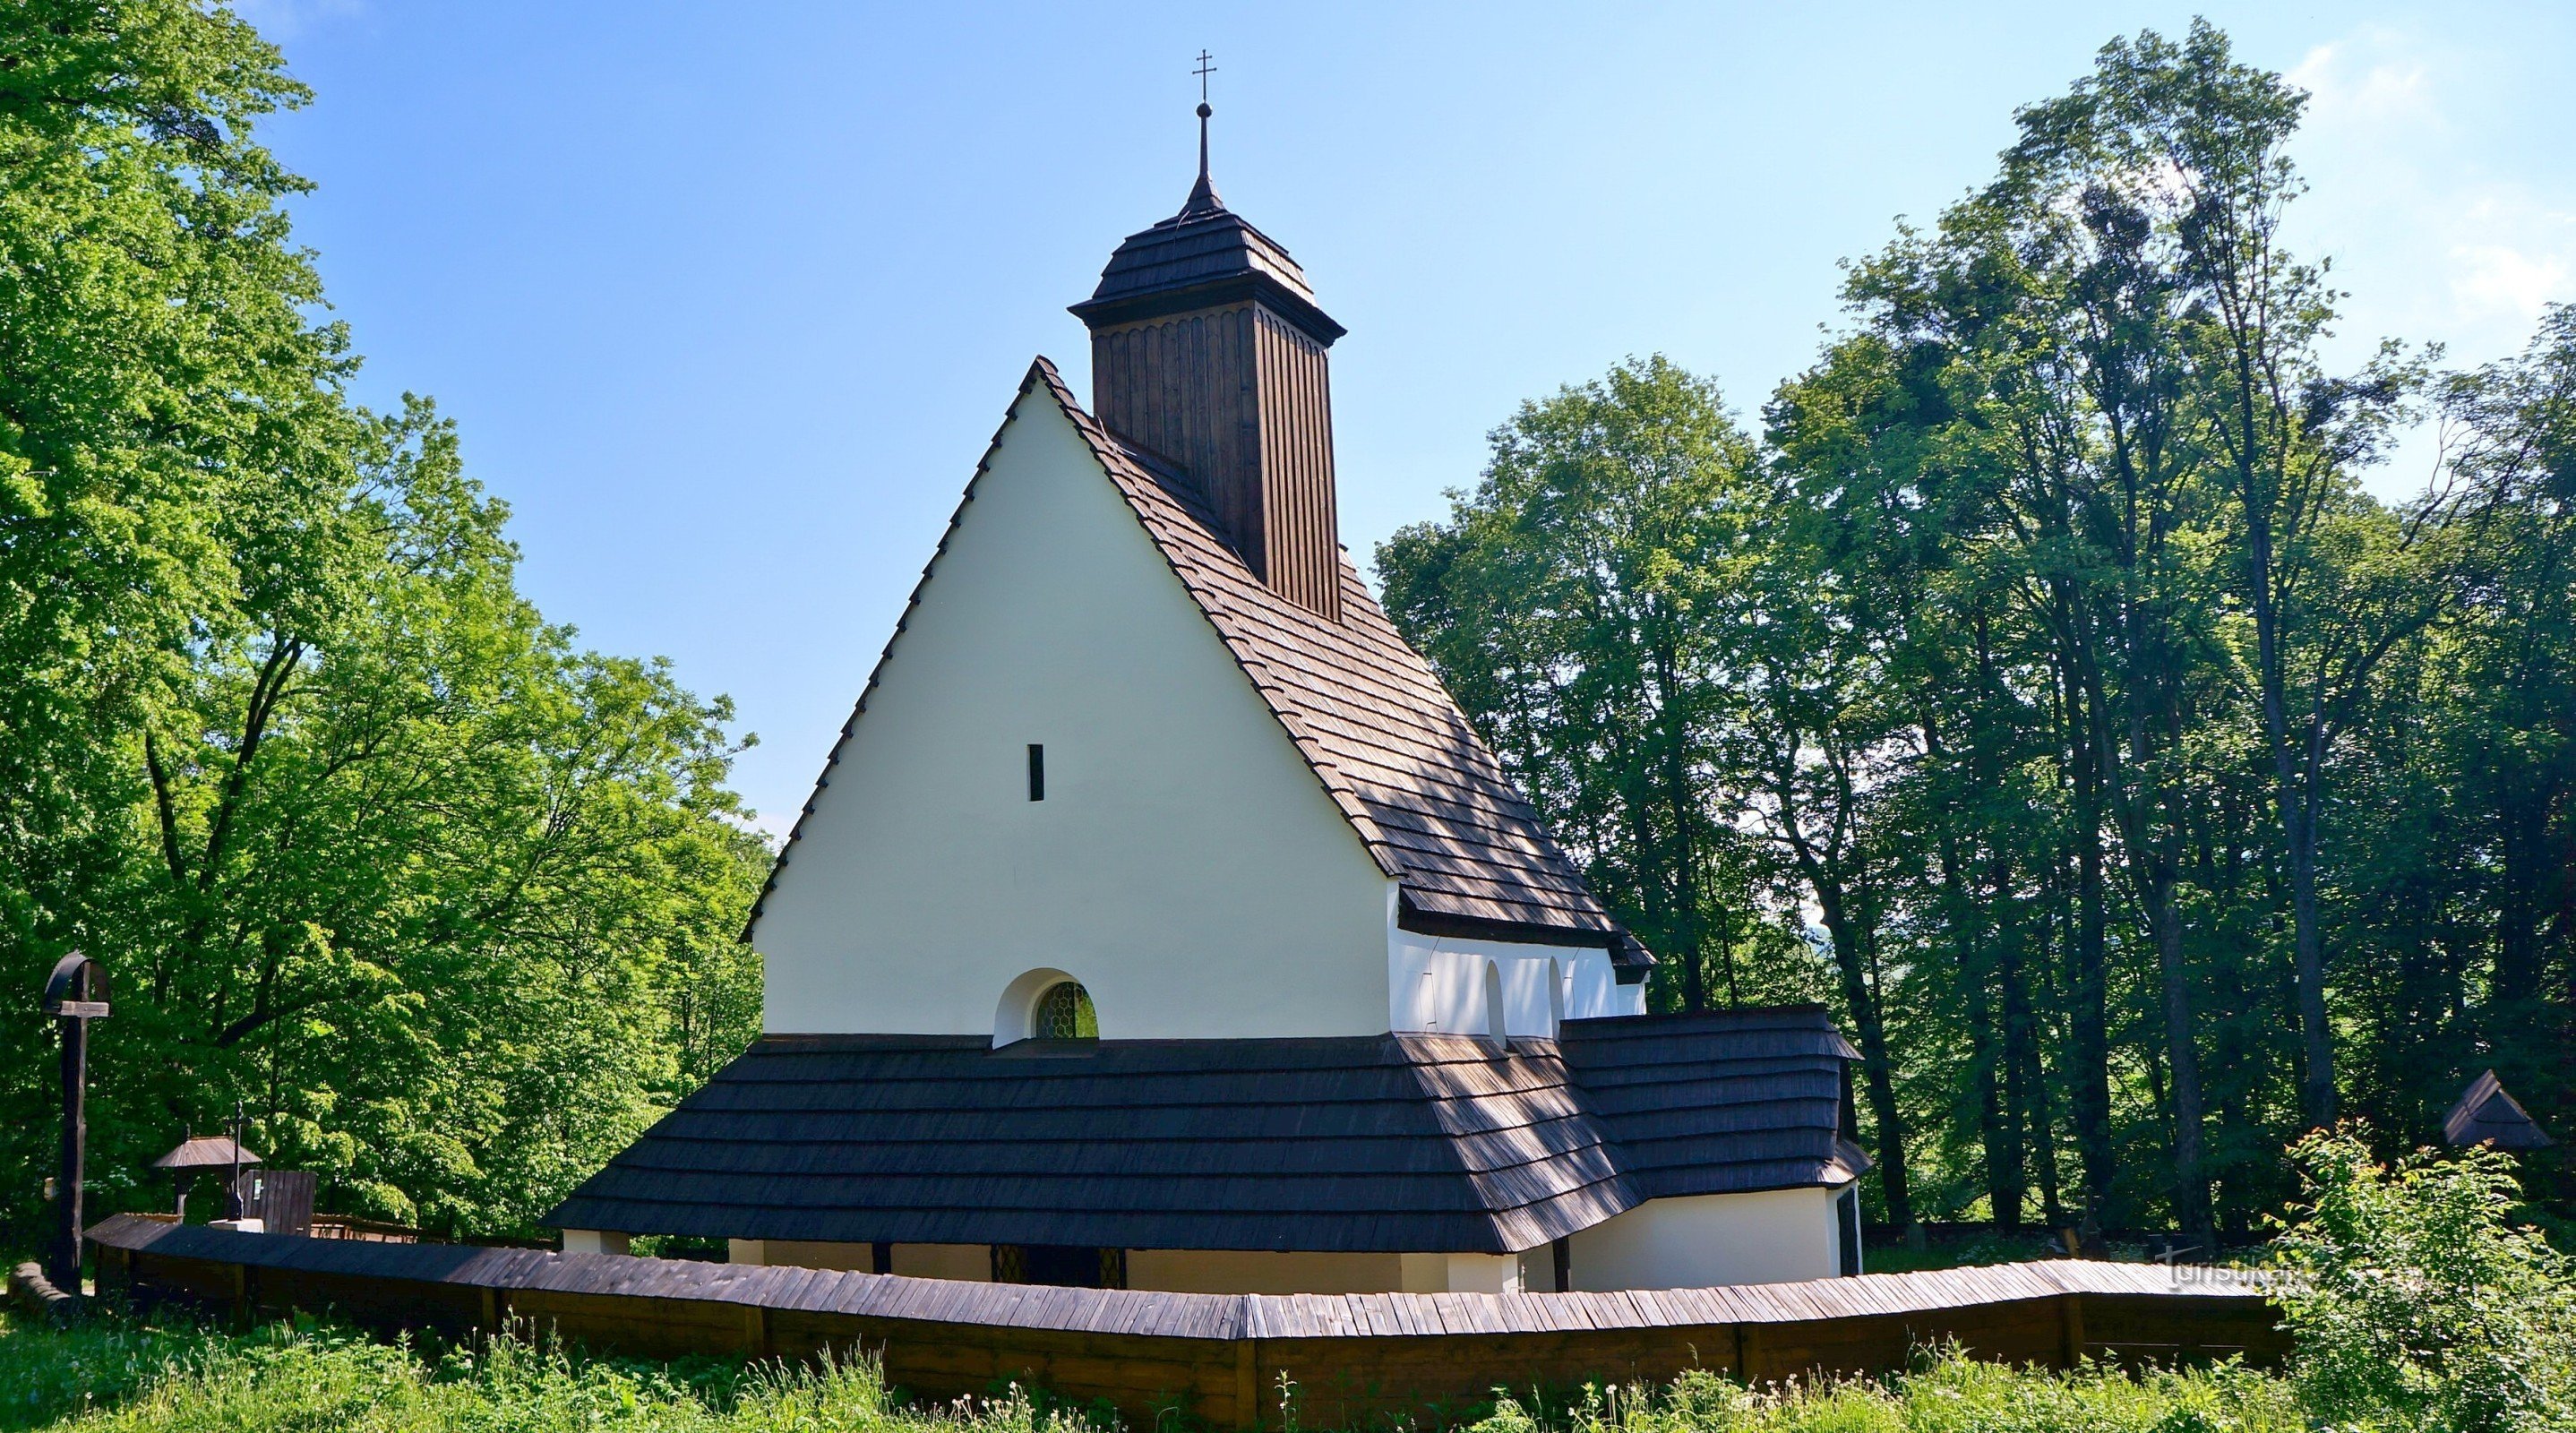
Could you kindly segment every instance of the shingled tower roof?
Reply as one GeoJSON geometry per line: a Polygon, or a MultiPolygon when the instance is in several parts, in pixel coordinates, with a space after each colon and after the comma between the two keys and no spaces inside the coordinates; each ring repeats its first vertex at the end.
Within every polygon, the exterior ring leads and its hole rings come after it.
{"type": "Polygon", "coordinates": [[[1202,104],[1200,166],[1196,182],[1178,213],[1128,237],[1113,253],[1091,298],[1069,309],[1093,328],[1169,315],[1243,299],[1263,299],[1325,347],[1344,335],[1345,329],[1321,310],[1302,270],[1285,248],[1228,208],[1216,192],[1209,169],[1205,123],[1208,111],[1202,104]]]}

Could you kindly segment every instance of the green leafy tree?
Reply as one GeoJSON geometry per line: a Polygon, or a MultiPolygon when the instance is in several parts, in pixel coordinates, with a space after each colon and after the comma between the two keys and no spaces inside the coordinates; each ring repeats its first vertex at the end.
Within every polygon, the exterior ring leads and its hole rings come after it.
{"type": "Polygon", "coordinates": [[[1491,460],[1477,489],[1454,497],[1449,521],[1399,530],[1375,554],[1390,615],[1436,666],[1516,777],[1534,794],[1606,899],[1652,949],[1669,960],[1684,1008],[1706,1008],[1711,962],[1733,973],[1738,953],[1764,943],[1748,926],[1739,894],[1718,884],[1743,879],[1745,857],[1738,834],[1713,816],[1710,726],[1723,685],[1711,679],[1730,594],[1748,560],[1755,477],[1751,447],[1712,386],[1657,357],[1621,364],[1601,379],[1526,405],[1492,436],[1491,460]]]}
{"type": "MultiPolygon", "coordinates": [[[[1993,181],[1850,270],[1851,327],[1768,402],[1753,476],[1698,488],[1656,487],[1622,428],[1666,410],[1613,381],[1526,409],[1483,489],[1380,552],[1392,607],[1636,923],[1670,944],[1676,908],[1793,938],[1763,965],[1836,995],[1860,1049],[1885,1213],[2135,1226],[2170,1220],[2194,1246],[2245,1241],[2291,1191],[2281,1147],[2350,1100],[2399,1140],[2426,1139],[2462,1084],[2493,1062],[2554,1129],[2576,1113],[2564,1052],[2576,1028],[2576,766],[2571,766],[2570,323],[2555,310],[2527,356],[2469,374],[2438,375],[2393,345],[2345,377],[2317,355],[2338,295],[2279,244],[2301,96],[2203,26],[2113,41],[2067,92],[2025,110],[1993,181]],[[1668,670],[1644,659],[1647,624],[1595,623],[1564,576],[1643,572],[1652,553],[1684,637],[1668,670]],[[2360,481],[2427,394],[2450,440],[2436,482],[2402,504],[2374,501],[2360,481]],[[1687,904],[1634,872],[1670,869],[1666,830],[1692,830],[1734,873],[1687,904]],[[1692,779],[1648,786],[1649,756],[1679,751],[1692,779]],[[1681,711],[1688,741],[1617,743],[1681,711]],[[1525,473],[1625,473],[1580,487],[1525,473]],[[1635,819],[1693,802],[1697,821],[1635,819]]],[[[2565,1207],[2563,1158],[2535,1159],[2533,1191],[2565,1207]]]]}
{"type": "Polygon", "coordinates": [[[2304,1410],[2320,1426],[2420,1429],[2445,1433],[2557,1429],[2576,1425],[2576,1267],[2532,1228],[2511,1219],[2518,1195],[2510,1157],[2481,1148],[2443,1156],[2423,1150],[2391,1166],[2379,1164],[2357,1132],[2311,1133],[2291,1152],[2302,1171],[2305,1191],[2275,1247],[2287,1279],[2278,1295],[2297,1346],[2295,1370],[2304,1410]]]}
{"type": "MultiPolygon", "coordinates": [[[[505,510],[464,475],[454,432],[422,401],[382,416],[349,401],[346,334],[311,318],[322,289],[279,204],[305,187],[254,141],[259,118],[305,98],[272,48],[229,12],[187,3],[32,4],[0,17],[0,677],[0,945],[21,989],[71,947],[106,959],[118,988],[94,1055],[93,1158],[107,1204],[163,1201],[140,1171],[167,1144],[249,1110],[249,1141],[276,1163],[320,1170],[331,1205],[455,1230],[516,1231],[757,1030],[757,968],[734,940],[766,860],[726,785],[730,708],[690,696],[662,665],[592,655],[517,595],[505,510]]],[[[11,1021],[0,1079],[0,1143],[14,1168],[39,1167],[52,1130],[43,1029],[11,1021]]],[[[0,1221],[26,1239],[40,1216],[26,1182],[0,1193],[0,1221]]]]}

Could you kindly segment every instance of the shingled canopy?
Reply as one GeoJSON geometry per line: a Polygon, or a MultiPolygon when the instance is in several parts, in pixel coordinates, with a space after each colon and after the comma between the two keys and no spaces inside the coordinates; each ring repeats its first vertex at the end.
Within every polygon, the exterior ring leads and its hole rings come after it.
{"type": "Polygon", "coordinates": [[[182,1143],[152,1162],[151,1168],[168,1171],[190,1171],[258,1165],[262,1157],[237,1145],[231,1138],[223,1136],[188,1137],[182,1143]]]}
{"type": "Polygon", "coordinates": [[[545,1217],[555,1227],[740,1239],[1357,1252],[1519,1252],[1596,1224],[1653,1196],[1843,1184],[1868,1166],[1840,1126],[1843,1063],[1854,1055],[1820,1006],[1566,1022],[1564,1040],[1515,1039],[1500,1053],[1475,1037],[1429,1034],[1214,1041],[1024,1041],[994,1050],[983,1036],[766,1036],[545,1217]]]}
{"type": "Polygon", "coordinates": [[[2454,1146],[2486,1145],[2500,1149],[2517,1150],[2549,1147],[2553,1142],[2504,1088],[2491,1068],[2473,1080],[2444,1119],[2444,1140],[2454,1146]]]}

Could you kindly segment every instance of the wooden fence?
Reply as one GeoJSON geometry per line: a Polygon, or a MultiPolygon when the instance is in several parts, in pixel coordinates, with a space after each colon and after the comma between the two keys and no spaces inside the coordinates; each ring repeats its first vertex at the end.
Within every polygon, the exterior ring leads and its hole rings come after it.
{"type": "Polygon", "coordinates": [[[1140,1428],[1175,1412],[1223,1428],[1280,1427],[1282,1379],[1293,1387],[1295,1422],[1314,1429],[1355,1426],[1396,1414],[1442,1424],[1491,1398],[1493,1390],[1667,1379],[1697,1366],[1755,1381],[1900,1369],[1919,1346],[1953,1339],[1975,1356],[2061,1368],[2081,1356],[2130,1362],[2195,1360],[2237,1354],[2266,1364],[2288,1348],[2258,1278],[2228,1271],[2069,1261],[1705,1289],[1553,1294],[1210,1295],[983,1284],[845,1272],[463,1246],[372,1244],[247,1234],[119,1216],[92,1229],[102,1289],[123,1286],[140,1298],[176,1296],[252,1314],[326,1309],[358,1323],[465,1334],[520,1325],[598,1349],[664,1357],[700,1352],[800,1358],[825,1349],[877,1356],[891,1385],[934,1398],[995,1393],[1013,1380],[1077,1402],[1105,1401],[1140,1428]]]}

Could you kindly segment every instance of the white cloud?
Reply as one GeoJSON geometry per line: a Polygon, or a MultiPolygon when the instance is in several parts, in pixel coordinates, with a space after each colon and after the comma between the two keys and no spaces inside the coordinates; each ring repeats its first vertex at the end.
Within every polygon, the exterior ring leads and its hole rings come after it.
{"type": "Polygon", "coordinates": [[[2452,279],[2452,289],[2465,313],[2507,315],[2527,328],[2535,324],[2546,304],[2567,299],[2571,286],[2570,260],[2558,254],[2532,254],[2500,245],[2461,245],[2451,251],[2461,270],[2452,279]]]}
{"type": "Polygon", "coordinates": [[[2315,47],[2285,77],[2310,94],[2307,116],[2310,124],[2377,124],[2411,120],[2440,122],[2425,64],[2418,58],[2401,58],[2388,53],[2404,49],[2403,35],[2375,25],[2350,38],[2315,47]]]}
{"type": "MultiPolygon", "coordinates": [[[[2370,25],[2310,51],[2285,76],[2312,95],[2294,152],[2312,186],[2293,219],[2292,243],[2301,253],[2331,258],[2334,284],[2348,293],[2331,362],[2357,366],[2383,336],[2445,345],[2449,364],[2489,362],[2522,349],[2546,303],[2576,301],[2576,179],[2563,166],[2533,167],[2528,151],[2512,154],[2513,124],[2547,108],[2524,56],[2466,48],[2464,39],[2370,25]]],[[[2422,482],[2430,449],[2409,442],[2373,485],[2393,496],[2422,482]]]]}
{"type": "Polygon", "coordinates": [[[2494,170],[2495,140],[2481,111],[2523,108],[2495,91],[2520,72],[2515,67],[2418,34],[2372,26],[2311,51],[2287,76],[2314,96],[2295,151],[2313,186],[2296,221],[2301,249],[2333,257],[2337,283],[2352,292],[2345,304],[2347,339],[2366,345],[2382,334],[2448,343],[2463,358],[2493,357],[2518,348],[2546,303],[2576,300],[2576,183],[2561,172],[2544,176],[2494,170]]]}

